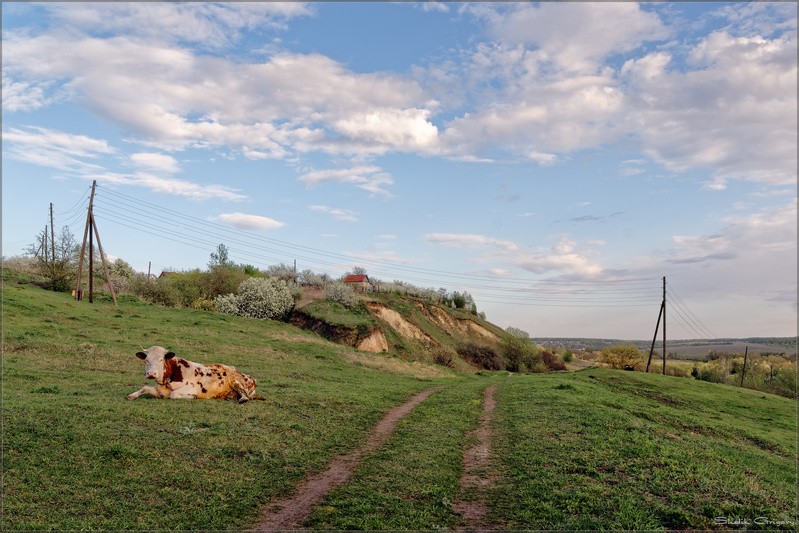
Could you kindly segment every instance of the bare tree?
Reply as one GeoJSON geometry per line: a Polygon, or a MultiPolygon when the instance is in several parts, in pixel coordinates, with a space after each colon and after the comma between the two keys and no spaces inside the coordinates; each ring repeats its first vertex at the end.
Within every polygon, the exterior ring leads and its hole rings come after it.
{"type": "Polygon", "coordinates": [[[74,282],[78,259],[78,246],[74,236],[68,227],[63,226],[60,235],[53,241],[48,241],[50,237],[44,229],[37,237],[35,242],[28,247],[28,253],[36,258],[39,273],[47,279],[49,289],[56,291],[65,292],[70,290],[74,282]],[[45,250],[54,250],[54,254],[45,252],[45,250]]]}

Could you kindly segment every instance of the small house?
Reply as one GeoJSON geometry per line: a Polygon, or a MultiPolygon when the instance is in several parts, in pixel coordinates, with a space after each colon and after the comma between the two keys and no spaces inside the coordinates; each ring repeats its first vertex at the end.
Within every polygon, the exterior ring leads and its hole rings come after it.
{"type": "Polygon", "coordinates": [[[352,274],[345,277],[343,281],[346,285],[350,286],[357,291],[362,292],[366,292],[370,290],[371,284],[369,279],[367,275],[363,274],[352,274]]]}

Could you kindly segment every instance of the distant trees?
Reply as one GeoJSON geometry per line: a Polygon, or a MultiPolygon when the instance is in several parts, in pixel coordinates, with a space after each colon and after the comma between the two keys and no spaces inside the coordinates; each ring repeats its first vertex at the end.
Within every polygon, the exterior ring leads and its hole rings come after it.
{"type": "Polygon", "coordinates": [[[791,398],[797,398],[797,383],[796,362],[789,356],[784,356],[773,354],[749,354],[744,375],[743,383],[740,382],[744,359],[742,355],[722,352],[713,352],[708,355],[707,362],[696,362],[690,374],[697,379],[712,382],[729,384],[772,393],[791,398]]]}

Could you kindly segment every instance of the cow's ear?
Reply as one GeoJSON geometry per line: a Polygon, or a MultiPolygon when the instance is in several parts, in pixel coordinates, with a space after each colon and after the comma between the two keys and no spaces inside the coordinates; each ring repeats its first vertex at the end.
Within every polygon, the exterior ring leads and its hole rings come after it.
{"type": "Polygon", "coordinates": [[[176,354],[174,352],[170,351],[166,353],[164,357],[167,359],[167,360],[172,358],[175,357],[176,354]]]}
{"type": "Polygon", "coordinates": [[[147,358],[147,354],[143,352],[137,352],[136,355],[139,358],[143,360],[144,360],[147,358]]]}

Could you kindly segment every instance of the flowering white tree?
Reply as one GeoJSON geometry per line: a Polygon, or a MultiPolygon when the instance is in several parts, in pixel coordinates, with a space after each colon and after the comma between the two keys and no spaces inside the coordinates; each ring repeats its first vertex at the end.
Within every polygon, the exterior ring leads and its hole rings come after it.
{"type": "Polygon", "coordinates": [[[293,307],[294,300],[288,287],[284,281],[274,278],[249,278],[240,284],[235,295],[231,294],[220,296],[216,299],[219,309],[222,313],[264,320],[269,319],[279,319],[287,315],[293,307]]]}

